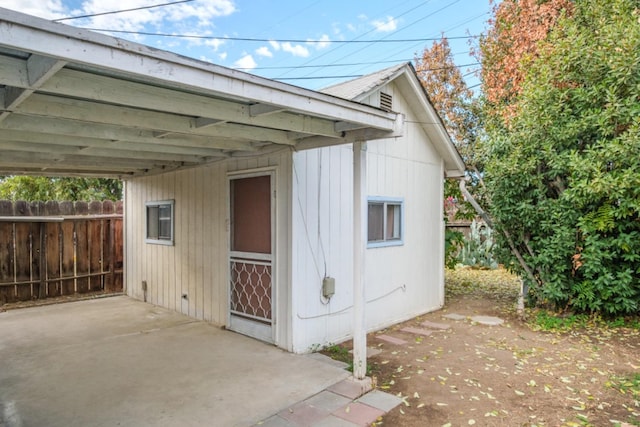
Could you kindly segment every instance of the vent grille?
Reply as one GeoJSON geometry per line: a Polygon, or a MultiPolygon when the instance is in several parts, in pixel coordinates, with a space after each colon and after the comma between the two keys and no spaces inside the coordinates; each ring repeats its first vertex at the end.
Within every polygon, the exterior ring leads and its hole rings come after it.
{"type": "Polygon", "coordinates": [[[380,92],[380,106],[383,110],[391,112],[393,107],[392,101],[393,101],[392,95],[390,95],[386,93],[380,92]]]}

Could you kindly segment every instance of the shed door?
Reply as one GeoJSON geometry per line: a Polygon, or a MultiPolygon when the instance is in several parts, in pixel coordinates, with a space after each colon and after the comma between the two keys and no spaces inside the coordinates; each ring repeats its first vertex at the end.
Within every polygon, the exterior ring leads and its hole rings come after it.
{"type": "Polygon", "coordinates": [[[273,342],[273,305],[272,268],[273,264],[272,245],[273,228],[271,196],[272,192],[271,174],[244,178],[234,178],[230,180],[230,214],[231,219],[230,230],[230,318],[229,327],[233,330],[269,342],[273,342]]]}

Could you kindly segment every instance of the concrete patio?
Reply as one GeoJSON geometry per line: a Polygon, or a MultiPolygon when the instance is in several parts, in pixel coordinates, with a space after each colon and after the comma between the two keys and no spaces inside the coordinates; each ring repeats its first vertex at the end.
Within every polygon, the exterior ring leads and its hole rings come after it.
{"type": "Polygon", "coordinates": [[[307,356],[294,355],[257,341],[124,296],[16,310],[0,313],[0,426],[191,426],[250,426],[317,394],[348,377],[349,373],[329,361],[307,356]]]}

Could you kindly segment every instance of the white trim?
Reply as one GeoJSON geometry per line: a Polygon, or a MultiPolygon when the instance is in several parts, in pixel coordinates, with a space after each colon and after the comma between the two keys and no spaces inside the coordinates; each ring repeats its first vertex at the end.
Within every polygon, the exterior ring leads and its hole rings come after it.
{"type": "MultiPolygon", "coordinates": [[[[393,239],[377,241],[368,241],[368,234],[366,238],[367,242],[367,248],[376,248],[396,246],[404,246],[405,226],[405,213],[404,198],[395,197],[373,196],[369,196],[367,200],[367,213],[368,211],[368,207],[370,202],[384,204],[385,207],[387,204],[400,205],[400,239],[393,239]]],[[[383,232],[386,230],[386,210],[383,210],[384,219],[383,232]]],[[[368,226],[367,228],[367,235],[368,233],[368,226]]]]}
{"type": "Polygon", "coordinates": [[[277,261],[278,257],[276,253],[277,244],[277,212],[276,208],[277,166],[265,167],[234,171],[227,171],[226,183],[227,195],[227,244],[228,250],[227,261],[227,277],[226,284],[228,292],[226,308],[227,312],[227,324],[229,329],[267,342],[277,344],[276,326],[278,318],[277,304],[278,292],[278,274],[277,261]],[[271,237],[271,254],[249,253],[231,250],[231,194],[230,189],[231,181],[239,179],[270,176],[271,237]],[[271,325],[269,326],[233,315],[231,308],[231,297],[230,286],[231,280],[230,261],[239,255],[241,259],[257,259],[270,262],[271,270],[271,325]]]}
{"type": "Polygon", "coordinates": [[[172,200],[149,201],[145,202],[145,207],[144,216],[145,220],[144,227],[145,243],[152,244],[156,244],[170,246],[175,246],[175,200],[171,199],[172,200]],[[166,206],[166,205],[170,206],[171,217],[170,218],[171,222],[170,227],[170,239],[154,239],[148,237],[148,207],[155,207],[166,206]]]}
{"type": "Polygon", "coordinates": [[[236,259],[240,261],[244,260],[253,261],[266,261],[270,262],[273,258],[272,254],[265,254],[249,252],[233,251],[229,250],[230,257],[236,259]]]}

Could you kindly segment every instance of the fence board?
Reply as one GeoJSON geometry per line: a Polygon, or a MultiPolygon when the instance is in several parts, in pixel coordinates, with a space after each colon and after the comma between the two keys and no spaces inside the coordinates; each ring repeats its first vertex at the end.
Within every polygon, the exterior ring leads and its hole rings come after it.
{"type": "Polygon", "coordinates": [[[60,224],[61,230],[61,270],[60,274],[61,278],[72,278],[69,280],[62,280],[62,294],[67,295],[76,293],[76,290],[74,276],[74,257],[75,253],[74,240],[74,222],[64,222],[60,224]]]}
{"type": "Polygon", "coordinates": [[[45,256],[46,262],[46,270],[45,279],[47,282],[47,290],[46,295],[49,297],[53,297],[62,295],[62,287],[60,281],[52,280],[60,277],[61,260],[60,239],[60,223],[45,223],[45,240],[46,252],[45,256]]]}
{"type": "MultiPolygon", "coordinates": [[[[13,282],[14,280],[13,245],[13,223],[0,223],[0,283],[13,282]]],[[[13,289],[3,285],[0,289],[0,304],[12,300],[13,289]]]]}
{"type": "Polygon", "coordinates": [[[30,299],[31,283],[27,283],[31,281],[31,252],[30,248],[31,228],[31,223],[15,223],[15,280],[18,284],[14,286],[16,300],[25,300],[30,299]]]}
{"type": "Polygon", "coordinates": [[[89,204],[82,202],[36,202],[32,203],[0,201],[0,270],[0,304],[22,300],[27,300],[90,292],[121,292],[123,288],[123,265],[122,202],[93,202],[89,204]]]}
{"type": "MultiPolygon", "coordinates": [[[[88,270],[89,274],[102,273],[103,246],[102,244],[103,240],[102,236],[104,223],[104,220],[99,220],[97,221],[87,221],[88,231],[88,247],[89,251],[88,256],[88,270]]],[[[88,278],[89,290],[91,291],[95,291],[104,289],[103,282],[103,276],[91,276],[88,278]]]]}
{"type": "Polygon", "coordinates": [[[89,277],[86,275],[90,274],[89,265],[89,250],[88,243],[89,234],[87,228],[87,221],[74,221],[75,229],[75,247],[76,245],[74,276],[77,276],[76,283],[76,292],[81,293],[85,293],[89,291],[89,277]]]}

